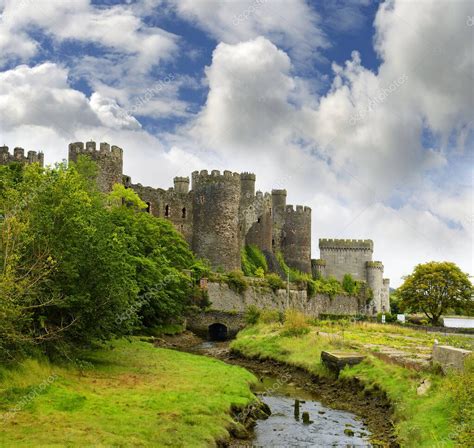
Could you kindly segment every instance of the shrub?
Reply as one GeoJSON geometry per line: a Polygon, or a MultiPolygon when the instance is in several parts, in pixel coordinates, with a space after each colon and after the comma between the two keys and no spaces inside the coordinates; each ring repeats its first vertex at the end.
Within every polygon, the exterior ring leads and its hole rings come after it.
{"type": "Polygon", "coordinates": [[[276,310],[265,309],[261,311],[259,321],[263,323],[273,323],[280,322],[282,317],[280,311],[276,310]]]}
{"type": "Polygon", "coordinates": [[[346,273],[343,278],[342,285],[343,289],[349,294],[351,295],[355,293],[356,291],[356,282],[351,275],[351,274],[346,273]]]}
{"type": "Polygon", "coordinates": [[[255,305],[250,305],[247,309],[245,313],[245,322],[250,325],[254,325],[257,324],[260,318],[261,312],[255,305]]]}
{"type": "Polygon", "coordinates": [[[300,336],[308,333],[310,329],[309,324],[305,315],[299,311],[294,309],[286,309],[285,314],[284,329],[282,335],[287,336],[300,336]]]}
{"type": "Polygon", "coordinates": [[[244,293],[248,287],[247,281],[246,281],[242,272],[240,271],[232,271],[227,274],[226,280],[228,285],[230,289],[240,294],[244,293]]]}
{"type": "Polygon", "coordinates": [[[264,275],[268,271],[268,267],[266,259],[263,253],[257,246],[253,245],[247,245],[241,251],[241,260],[242,270],[246,276],[250,276],[263,277],[262,270],[264,275]]]}
{"type": "Polygon", "coordinates": [[[270,273],[272,274],[267,274],[265,278],[268,285],[275,293],[278,289],[284,289],[285,287],[285,283],[280,277],[278,274],[270,273]]]}

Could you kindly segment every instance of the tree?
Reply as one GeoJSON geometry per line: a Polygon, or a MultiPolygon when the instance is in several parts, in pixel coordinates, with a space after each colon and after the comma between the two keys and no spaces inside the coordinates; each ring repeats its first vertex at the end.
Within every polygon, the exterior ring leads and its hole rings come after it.
{"type": "Polygon", "coordinates": [[[469,279],[468,275],[462,272],[456,264],[449,262],[430,262],[417,265],[413,273],[405,278],[404,283],[398,288],[397,292],[401,301],[401,305],[403,309],[408,309],[414,312],[421,311],[426,315],[432,324],[438,324],[440,316],[449,308],[457,307],[465,309],[472,307],[473,301],[473,286],[469,279]]]}

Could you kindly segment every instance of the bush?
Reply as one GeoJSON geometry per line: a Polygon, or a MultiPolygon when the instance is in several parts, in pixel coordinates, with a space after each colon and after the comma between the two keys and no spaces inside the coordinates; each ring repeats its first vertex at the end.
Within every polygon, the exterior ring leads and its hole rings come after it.
{"type": "Polygon", "coordinates": [[[397,322],[397,316],[390,313],[378,313],[377,316],[377,322],[382,322],[382,315],[385,314],[385,322],[388,323],[392,323],[397,322]]]}
{"type": "Polygon", "coordinates": [[[274,323],[281,322],[282,318],[284,319],[284,317],[280,311],[276,310],[265,309],[261,311],[259,319],[260,322],[268,324],[269,323],[274,323]]]}
{"type": "Polygon", "coordinates": [[[233,271],[228,273],[226,277],[226,281],[230,289],[240,294],[243,294],[247,289],[248,288],[248,284],[242,272],[240,271],[233,271]]]}
{"type": "Polygon", "coordinates": [[[252,276],[263,277],[266,272],[268,272],[268,267],[266,259],[263,253],[257,246],[253,245],[248,245],[242,249],[241,254],[241,260],[242,270],[246,276],[252,276]]]}
{"type": "Polygon", "coordinates": [[[282,333],[283,336],[300,336],[308,333],[310,329],[309,324],[305,315],[299,311],[294,309],[286,309],[285,314],[284,329],[282,333]]]}
{"type": "Polygon", "coordinates": [[[257,324],[260,318],[261,312],[255,305],[250,305],[247,309],[245,313],[245,322],[250,325],[254,325],[257,324]]]}
{"type": "Polygon", "coordinates": [[[270,273],[272,274],[267,274],[265,278],[266,282],[271,289],[275,292],[280,289],[284,289],[285,287],[285,283],[280,277],[278,274],[270,273]]]}
{"type": "Polygon", "coordinates": [[[355,293],[356,291],[356,282],[351,275],[351,274],[346,273],[343,278],[342,285],[344,291],[351,295],[355,293]]]}

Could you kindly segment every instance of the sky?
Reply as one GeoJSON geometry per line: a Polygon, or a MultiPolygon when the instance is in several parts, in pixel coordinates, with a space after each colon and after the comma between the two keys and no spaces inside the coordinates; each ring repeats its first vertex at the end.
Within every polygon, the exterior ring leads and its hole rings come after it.
{"type": "Polygon", "coordinates": [[[319,258],[318,238],[373,239],[375,260],[381,260],[392,286],[398,286],[417,264],[433,260],[453,261],[472,276],[474,104],[474,2],[461,0],[227,0],[0,0],[0,144],[44,152],[47,165],[66,159],[68,143],[75,141],[105,141],[124,148],[124,170],[135,183],[166,188],[172,185],[173,176],[188,176],[193,170],[211,169],[256,172],[258,190],[288,189],[288,204],[303,204],[312,207],[312,257],[319,258]]]}

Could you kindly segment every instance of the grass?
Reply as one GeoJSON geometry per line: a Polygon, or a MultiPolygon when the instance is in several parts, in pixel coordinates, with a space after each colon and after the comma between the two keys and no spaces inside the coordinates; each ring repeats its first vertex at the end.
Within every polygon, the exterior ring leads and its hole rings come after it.
{"type": "Polygon", "coordinates": [[[231,423],[230,406],[244,406],[255,399],[248,386],[255,381],[253,375],[241,368],[227,365],[214,359],[154,347],[144,342],[120,340],[114,343],[112,349],[88,353],[81,370],[75,365],[53,365],[45,361],[29,359],[14,370],[0,368],[0,447],[55,446],[133,447],[164,446],[196,447],[213,446],[215,440],[227,436],[226,428],[231,423]],[[18,412],[9,412],[16,406],[18,412]],[[44,380],[53,378],[50,384],[44,380]]]}
{"type": "MultiPolygon", "coordinates": [[[[351,368],[344,369],[341,373],[342,378],[358,377],[369,390],[376,386],[386,392],[394,406],[395,427],[399,441],[403,447],[431,448],[466,447],[474,440],[474,405],[472,399],[474,395],[474,361],[468,363],[465,374],[451,374],[443,376],[433,371],[414,371],[398,365],[386,363],[369,354],[364,362],[351,368]],[[432,385],[425,395],[419,396],[416,391],[421,382],[428,378],[432,385]]],[[[324,321],[320,326],[317,321],[309,333],[295,337],[286,336],[284,326],[277,324],[260,324],[243,330],[232,344],[232,348],[250,357],[273,359],[304,368],[308,371],[320,375],[327,375],[329,371],[320,363],[320,354],[323,349],[362,350],[361,346],[368,341],[400,347],[424,347],[427,351],[432,345],[432,338],[441,339],[440,343],[447,342],[444,337],[428,335],[399,327],[373,324],[351,324],[333,325],[324,321]],[[344,340],[340,337],[344,326],[344,340]]],[[[449,341],[455,340],[461,347],[470,342],[453,336],[448,336],[449,341]]]]}

